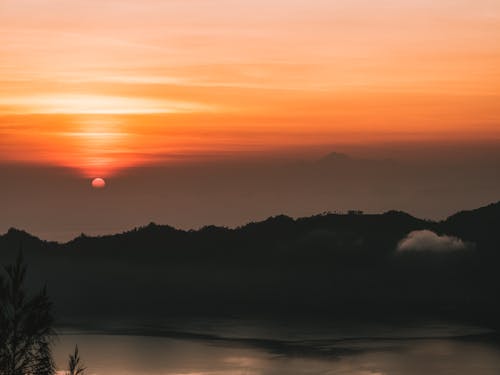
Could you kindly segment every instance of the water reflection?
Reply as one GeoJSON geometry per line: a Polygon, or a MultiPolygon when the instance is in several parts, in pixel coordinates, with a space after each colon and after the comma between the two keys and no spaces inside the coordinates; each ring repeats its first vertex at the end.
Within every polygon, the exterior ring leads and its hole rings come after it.
{"type": "Polygon", "coordinates": [[[328,341],[321,337],[315,340],[281,343],[281,348],[296,345],[296,351],[277,350],[267,339],[233,340],[188,337],[180,338],[121,335],[75,333],[61,335],[56,348],[56,359],[58,366],[62,368],[74,345],[78,342],[89,375],[277,375],[329,375],[419,375],[423,374],[446,375],[498,375],[500,371],[500,347],[495,344],[481,339],[419,338],[408,339],[402,338],[371,338],[328,341]]]}

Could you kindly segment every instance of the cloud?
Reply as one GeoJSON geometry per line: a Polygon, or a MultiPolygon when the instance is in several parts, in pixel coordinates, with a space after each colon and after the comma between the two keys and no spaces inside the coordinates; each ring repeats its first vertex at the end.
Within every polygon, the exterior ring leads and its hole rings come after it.
{"type": "Polygon", "coordinates": [[[467,249],[470,245],[459,238],[445,235],[440,236],[429,230],[420,230],[418,231],[412,231],[398,243],[397,250],[401,252],[414,251],[430,251],[441,252],[463,250],[467,249]]]}

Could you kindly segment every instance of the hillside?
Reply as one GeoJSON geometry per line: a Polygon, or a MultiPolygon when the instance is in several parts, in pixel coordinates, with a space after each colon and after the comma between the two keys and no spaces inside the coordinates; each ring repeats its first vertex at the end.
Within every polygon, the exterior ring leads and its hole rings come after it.
{"type": "MultiPolygon", "coordinates": [[[[30,268],[30,285],[47,284],[59,315],[68,319],[85,316],[143,318],[145,314],[152,318],[173,314],[277,314],[284,311],[299,314],[380,314],[384,313],[409,314],[420,312],[431,315],[447,315],[496,321],[496,313],[500,312],[499,291],[500,287],[498,241],[495,230],[500,227],[500,203],[454,215],[442,222],[420,220],[402,212],[393,211],[378,215],[346,214],[327,214],[295,219],[281,215],[234,229],[209,226],[196,231],[182,231],[168,226],[152,224],[120,234],[97,237],[80,236],[67,243],[41,241],[25,232],[12,229],[0,237],[0,260],[3,265],[12,261],[21,247],[30,268]],[[456,251],[397,251],[398,245],[411,231],[432,230],[435,236],[449,234],[463,240],[464,248],[456,251]]],[[[447,241],[449,237],[439,237],[439,241],[447,241]]]]}

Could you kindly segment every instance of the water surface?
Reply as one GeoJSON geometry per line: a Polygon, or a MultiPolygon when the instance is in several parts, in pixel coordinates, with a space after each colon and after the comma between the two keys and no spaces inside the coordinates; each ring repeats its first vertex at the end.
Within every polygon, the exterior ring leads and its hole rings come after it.
{"type": "Polygon", "coordinates": [[[494,334],[472,327],[460,327],[448,325],[428,325],[420,327],[361,326],[347,327],[343,326],[307,328],[276,325],[272,328],[260,325],[224,323],[226,324],[184,326],[182,330],[159,329],[143,327],[126,330],[122,329],[96,330],[90,331],[62,330],[55,348],[56,363],[62,370],[68,354],[77,343],[89,375],[274,375],[419,375],[423,374],[446,375],[500,375],[500,348],[494,334]]]}

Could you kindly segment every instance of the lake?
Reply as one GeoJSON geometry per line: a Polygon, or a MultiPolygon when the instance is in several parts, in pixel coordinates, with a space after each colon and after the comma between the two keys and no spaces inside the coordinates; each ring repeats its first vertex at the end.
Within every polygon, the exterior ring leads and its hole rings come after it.
{"type": "Polygon", "coordinates": [[[89,375],[289,375],[420,375],[424,374],[443,375],[500,375],[500,347],[496,334],[479,328],[438,323],[417,325],[366,325],[316,322],[312,324],[243,322],[227,321],[209,322],[199,321],[173,325],[124,327],[117,324],[98,329],[86,329],[62,328],[55,346],[55,357],[58,368],[64,369],[69,354],[77,343],[89,375]]]}

